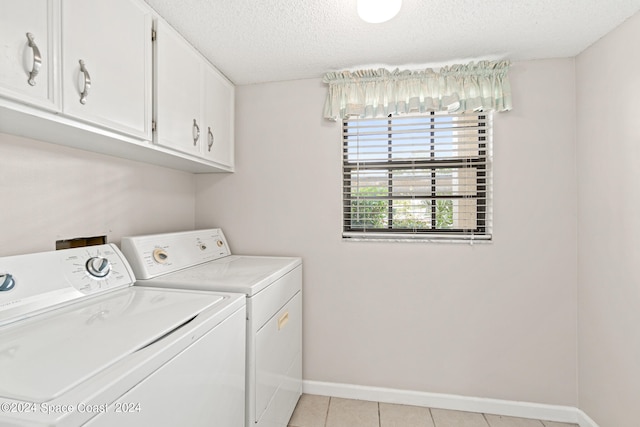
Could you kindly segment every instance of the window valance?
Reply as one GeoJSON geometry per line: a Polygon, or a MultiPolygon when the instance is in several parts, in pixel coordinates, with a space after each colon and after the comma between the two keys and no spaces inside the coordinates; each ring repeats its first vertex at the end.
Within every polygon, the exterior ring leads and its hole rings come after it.
{"type": "Polygon", "coordinates": [[[335,120],[351,117],[385,117],[390,114],[421,113],[432,111],[464,112],[473,111],[507,111],[511,109],[511,92],[507,74],[510,65],[509,61],[481,61],[477,63],[472,62],[466,65],[455,65],[443,67],[437,71],[430,69],[415,71],[398,69],[391,71],[385,69],[333,72],[325,74],[323,81],[329,85],[324,111],[324,118],[335,120]]]}

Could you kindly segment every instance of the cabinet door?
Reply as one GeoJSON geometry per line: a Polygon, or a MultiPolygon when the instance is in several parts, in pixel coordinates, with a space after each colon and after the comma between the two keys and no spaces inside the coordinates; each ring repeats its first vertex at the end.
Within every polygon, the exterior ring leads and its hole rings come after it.
{"type": "Polygon", "coordinates": [[[132,0],[87,1],[83,0],[62,0],[62,27],[63,63],[62,71],[63,109],[64,113],[79,119],[133,136],[145,139],[151,139],[151,80],[152,76],[151,61],[151,13],[132,0]]]}
{"type": "Polygon", "coordinates": [[[203,157],[229,167],[233,168],[234,162],[234,86],[213,68],[207,66],[204,73],[204,101],[206,144],[203,144],[203,157]]]}
{"type": "Polygon", "coordinates": [[[59,2],[55,0],[20,0],[22,1],[3,2],[0,17],[0,95],[21,102],[53,110],[60,110],[57,91],[57,54],[59,47],[58,29],[59,21],[59,2]]]}
{"type": "Polygon", "coordinates": [[[156,134],[155,143],[161,146],[189,154],[199,156],[201,151],[201,144],[206,144],[206,134],[201,116],[202,68],[203,62],[191,46],[164,21],[158,20],[156,27],[155,58],[155,107],[156,134]]]}

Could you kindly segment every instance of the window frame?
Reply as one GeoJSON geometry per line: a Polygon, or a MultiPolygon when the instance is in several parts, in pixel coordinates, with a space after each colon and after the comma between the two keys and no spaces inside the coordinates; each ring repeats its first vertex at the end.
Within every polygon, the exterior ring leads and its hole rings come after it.
{"type": "Polygon", "coordinates": [[[439,112],[429,112],[424,114],[414,115],[387,116],[387,160],[371,161],[356,159],[358,166],[354,168],[354,162],[349,159],[349,136],[348,129],[353,121],[380,120],[382,128],[384,118],[373,119],[345,118],[342,122],[342,139],[343,161],[342,168],[343,192],[342,239],[368,240],[379,239],[418,240],[456,240],[463,241],[492,239],[492,112],[476,112],[472,115],[477,117],[477,155],[457,158],[436,158],[436,125],[438,116],[454,116],[467,118],[472,114],[439,112]],[[430,155],[428,159],[393,159],[394,142],[393,131],[394,120],[407,118],[427,119],[432,131],[428,134],[430,155]],[[475,228],[438,228],[438,200],[472,199],[476,200],[475,207],[475,228]],[[430,228],[394,228],[394,200],[427,200],[427,210],[430,206],[430,228]],[[451,169],[458,170],[471,168],[475,169],[475,196],[446,194],[438,194],[438,169],[451,169]],[[421,170],[430,171],[430,193],[426,196],[404,196],[394,195],[394,173],[403,170],[421,170]],[[354,226],[352,203],[355,200],[387,200],[385,228],[375,227],[371,228],[354,226]],[[360,199],[353,196],[353,175],[366,170],[383,170],[387,177],[387,196],[368,197],[360,199]]]}

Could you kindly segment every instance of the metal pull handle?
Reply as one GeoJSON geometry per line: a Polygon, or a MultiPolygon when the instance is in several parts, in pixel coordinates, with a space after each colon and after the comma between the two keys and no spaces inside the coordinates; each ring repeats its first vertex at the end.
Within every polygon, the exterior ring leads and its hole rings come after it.
{"type": "Polygon", "coordinates": [[[194,144],[194,146],[197,145],[197,141],[199,140],[200,134],[200,129],[197,123],[196,119],[193,119],[193,124],[192,133],[194,144]]]}
{"type": "Polygon", "coordinates": [[[80,102],[82,105],[86,104],[86,99],[89,94],[89,89],[91,86],[91,78],[85,66],[85,64],[83,60],[79,60],[80,67],[80,71],[83,73],[84,77],[84,87],[81,93],[80,102]]]}
{"type": "Polygon", "coordinates": [[[34,37],[32,33],[25,33],[28,40],[28,46],[32,49],[33,53],[33,64],[31,72],[29,73],[29,77],[28,81],[29,85],[34,86],[36,83],[35,78],[38,74],[40,70],[42,62],[41,54],[34,40],[34,37]]]}
{"type": "Polygon", "coordinates": [[[214,137],[210,127],[208,127],[208,150],[210,153],[214,142],[214,137]]]}

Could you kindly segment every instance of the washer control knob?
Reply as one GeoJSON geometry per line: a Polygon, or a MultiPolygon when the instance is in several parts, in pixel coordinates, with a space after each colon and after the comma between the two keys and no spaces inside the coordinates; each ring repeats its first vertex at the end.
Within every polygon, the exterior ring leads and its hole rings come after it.
{"type": "Polygon", "coordinates": [[[7,291],[8,291],[14,288],[15,284],[15,280],[14,280],[12,275],[7,273],[5,274],[0,274],[0,292],[7,291]]]}
{"type": "Polygon", "coordinates": [[[153,252],[153,258],[157,263],[162,264],[166,263],[169,257],[168,253],[163,249],[159,248],[156,248],[153,252]]]}
{"type": "Polygon", "coordinates": [[[96,256],[89,259],[86,263],[86,269],[88,273],[92,276],[96,278],[104,278],[110,273],[111,269],[111,265],[108,259],[103,257],[96,256]]]}

